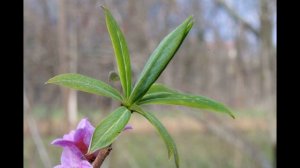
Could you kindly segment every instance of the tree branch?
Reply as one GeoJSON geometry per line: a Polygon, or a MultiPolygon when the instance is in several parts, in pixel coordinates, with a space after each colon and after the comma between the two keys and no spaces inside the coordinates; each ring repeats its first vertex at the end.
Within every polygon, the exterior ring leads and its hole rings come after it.
{"type": "Polygon", "coordinates": [[[25,88],[24,91],[24,113],[25,119],[28,125],[29,129],[31,135],[37,150],[39,154],[41,160],[45,168],[50,168],[51,166],[51,162],[46,149],[44,145],[38,129],[37,123],[36,122],[31,114],[32,108],[31,103],[30,103],[25,91],[25,88]]]}
{"type": "Polygon", "coordinates": [[[259,38],[260,36],[259,30],[258,30],[255,28],[241,17],[238,13],[223,0],[215,0],[217,4],[218,4],[225,9],[228,13],[236,22],[240,22],[243,26],[252,32],[255,36],[259,38]]]}
{"type": "Polygon", "coordinates": [[[103,163],[105,159],[109,154],[112,149],[112,145],[107,146],[109,147],[100,150],[95,160],[92,165],[93,165],[93,168],[100,168],[103,163]]]}

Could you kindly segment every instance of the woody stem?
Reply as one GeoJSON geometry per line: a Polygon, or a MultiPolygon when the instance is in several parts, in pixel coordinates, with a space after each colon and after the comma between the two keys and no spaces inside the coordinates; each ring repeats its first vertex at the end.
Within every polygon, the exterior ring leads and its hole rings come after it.
{"type": "Polygon", "coordinates": [[[103,163],[105,159],[109,154],[112,149],[112,145],[109,145],[109,146],[105,148],[100,150],[97,156],[92,165],[93,165],[93,168],[100,168],[103,163]]]}

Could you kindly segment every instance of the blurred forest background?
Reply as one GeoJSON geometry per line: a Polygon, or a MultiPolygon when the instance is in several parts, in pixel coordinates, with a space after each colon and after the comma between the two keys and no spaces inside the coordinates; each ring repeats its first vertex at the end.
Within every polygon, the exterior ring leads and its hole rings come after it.
{"type": "MultiPolygon", "coordinates": [[[[181,157],[181,166],[191,168],[205,167],[228,168],[236,167],[245,168],[268,168],[275,167],[276,157],[276,0],[270,0],[109,0],[24,0],[24,165],[29,168],[52,167],[60,162],[61,149],[50,144],[52,140],[74,129],[81,118],[88,117],[95,127],[117,103],[107,98],[44,84],[50,78],[58,74],[71,72],[78,73],[99,79],[120,87],[118,83],[111,83],[108,78],[109,71],[116,70],[114,54],[105,23],[104,15],[100,5],[105,5],[110,9],[124,32],[131,55],[133,76],[135,80],[150,54],[162,39],[166,35],[191,14],[195,19],[194,26],[181,47],[158,81],[179,90],[209,97],[225,103],[235,111],[236,119],[232,119],[225,115],[174,106],[149,106],[149,110],[154,112],[174,137],[181,157]]],[[[112,168],[124,167],[133,168],[175,167],[173,161],[168,161],[166,148],[158,135],[149,123],[138,115],[134,115],[130,121],[133,130],[123,133],[113,145],[113,150],[103,167],[112,168]]]]}

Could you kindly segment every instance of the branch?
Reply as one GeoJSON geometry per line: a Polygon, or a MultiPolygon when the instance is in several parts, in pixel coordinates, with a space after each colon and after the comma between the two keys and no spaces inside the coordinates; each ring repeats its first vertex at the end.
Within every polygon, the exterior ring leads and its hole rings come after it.
{"type": "Polygon", "coordinates": [[[255,28],[241,17],[238,13],[223,0],[215,0],[217,4],[218,4],[225,9],[228,13],[236,22],[240,22],[242,25],[253,33],[254,33],[255,36],[259,38],[259,34],[260,36],[259,30],[258,30],[255,28]]]}
{"type": "Polygon", "coordinates": [[[50,168],[51,166],[50,158],[49,157],[46,149],[44,145],[41,137],[39,132],[37,124],[33,117],[30,113],[32,110],[32,108],[24,89],[24,113],[25,119],[28,125],[29,129],[31,135],[37,150],[39,154],[41,160],[45,168],[50,168]]]}
{"type": "Polygon", "coordinates": [[[108,147],[100,150],[95,160],[92,165],[93,165],[93,168],[100,168],[100,167],[103,163],[105,159],[109,154],[112,149],[112,148],[111,146],[113,145],[109,145],[108,147]]]}

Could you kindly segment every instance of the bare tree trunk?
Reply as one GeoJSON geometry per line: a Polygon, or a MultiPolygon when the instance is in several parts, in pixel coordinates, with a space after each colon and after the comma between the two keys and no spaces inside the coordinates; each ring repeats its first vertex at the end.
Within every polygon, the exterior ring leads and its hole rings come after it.
{"type": "Polygon", "coordinates": [[[260,27],[261,45],[261,68],[262,72],[263,92],[266,94],[270,94],[272,93],[272,89],[276,88],[273,86],[275,82],[272,79],[272,70],[273,58],[274,56],[272,50],[273,52],[272,41],[272,25],[271,16],[270,5],[268,0],[261,0],[260,3],[260,23],[261,29],[260,27]]]}
{"type": "MultiPolygon", "coordinates": [[[[71,28],[69,32],[70,46],[69,54],[70,56],[70,72],[75,73],[77,72],[78,52],[78,40],[77,21],[78,17],[77,16],[77,12],[78,8],[76,2],[78,1],[73,1],[69,3],[71,7],[70,10],[70,16],[73,23],[71,23],[71,28]]],[[[70,90],[68,97],[68,117],[70,125],[73,127],[76,125],[77,119],[77,112],[78,114],[77,105],[77,91],[73,90],[70,90]]]]}
{"type": "MultiPolygon", "coordinates": [[[[77,63],[77,42],[75,33],[72,32],[71,39],[72,37],[71,41],[75,40],[76,41],[72,43],[72,49],[74,49],[70,51],[73,53],[68,53],[67,36],[66,30],[67,26],[66,21],[67,17],[67,12],[65,4],[66,0],[59,0],[59,11],[58,32],[58,45],[59,60],[60,68],[59,69],[60,73],[65,73],[70,72],[70,70],[76,71],[77,63]],[[67,56],[70,55],[70,58],[67,56]]],[[[76,92],[69,89],[64,88],[60,88],[63,96],[63,104],[64,108],[65,116],[68,122],[68,128],[72,128],[76,123],[77,111],[77,99],[76,92]]]]}
{"type": "Polygon", "coordinates": [[[69,93],[68,98],[67,102],[68,100],[68,121],[70,125],[71,128],[75,128],[73,127],[76,126],[77,120],[77,112],[78,114],[77,107],[77,92],[74,90],[70,90],[69,93]]]}
{"type": "MultiPolygon", "coordinates": [[[[66,73],[67,69],[66,58],[66,48],[65,29],[66,25],[65,20],[65,0],[60,0],[59,3],[59,9],[58,28],[58,46],[59,64],[59,73],[66,73]]],[[[65,114],[65,119],[69,118],[68,117],[67,113],[68,109],[67,102],[68,89],[61,87],[60,87],[63,99],[62,100],[63,105],[65,114]]],[[[67,127],[69,127],[69,124],[67,124],[67,127]]]]}
{"type": "MultiPolygon", "coordinates": [[[[221,5],[234,20],[240,23],[251,32],[259,38],[260,42],[260,62],[259,68],[260,72],[259,76],[260,94],[260,101],[266,102],[265,106],[268,106],[267,111],[269,111],[267,115],[271,122],[270,127],[271,139],[274,144],[274,155],[276,155],[276,123],[273,122],[275,116],[276,110],[274,109],[276,102],[276,58],[275,56],[276,52],[273,46],[272,41],[272,27],[273,29],[272,20],[272,16],[271,5],[274,5],[274,2],[270,0],[260,0],[260,29],[256,29],[244,20],[236,13],[234,9],[229,6],[224,0],[214,0],[221,5]]],[[[273,157],[276,158],[276,156],[273,157]]]]}
{"type": "Polygon", "coordinates": [[[248,94],[246,93],[245,92],[248,83],[247,79],[248,75],[246,69],[246,64],[243,58],[243,51],[245,51],[247,44],[245,43],[245,39],[244,34],[245,36],[245,31],[243,27],[241,27],[237,36],[235,40],[235,44],[236,52],[235,62],[236,82],[235,82],[237,85],[234,90],[236,93],[236,97],[237,97],[236,101],[237,105],[244,104],[248,94]]]}
{"type": "Polygon", "coordinates": [[[267,105],[271,107],[272,108],[268,108],[269,112],[268,117],[270,121],[270,130],[271,138],[274,148],[274,159],[276,159],[276,120],[274,124],[274,118],[276,118],[276,109],[274,108],[276,103],[276,98],[275,100],[276,92],[276,73],[275,75],[276,68],[275,59],[276,61],[275,54],[275,50],[272,43],[272,20],[271,5],[270,7],[271,1],[269,0],[261,0],[260,3],[260,23],[261,27],[260,31],[261,39],[261,69],[262,77],[263,81],[262,82],[265,95],[264,97],[267,101],[267,105]]]}

